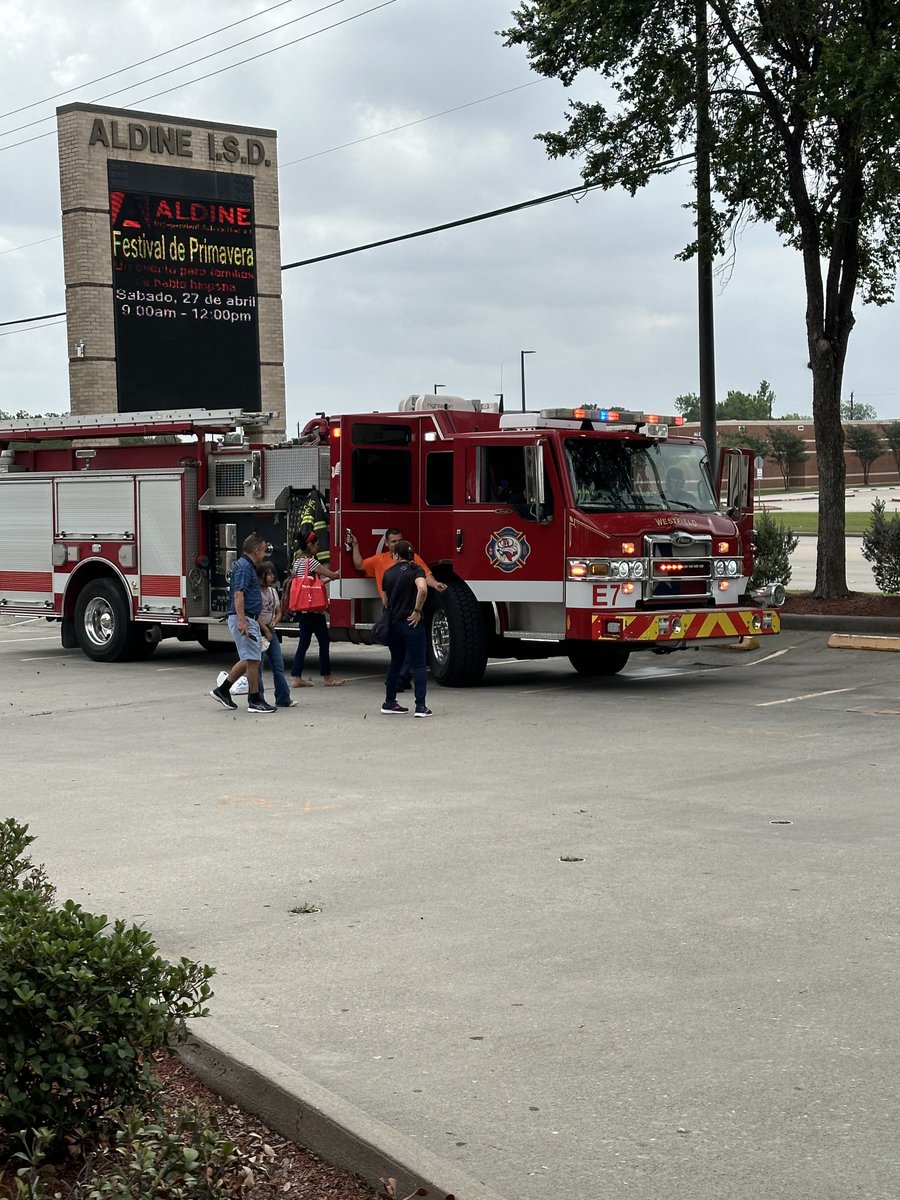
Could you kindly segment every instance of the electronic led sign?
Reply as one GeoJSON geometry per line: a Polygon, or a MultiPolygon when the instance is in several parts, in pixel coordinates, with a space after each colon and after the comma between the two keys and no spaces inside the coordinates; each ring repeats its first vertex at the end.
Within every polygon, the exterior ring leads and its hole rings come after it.
{"type": "Polygon", "coordinates": [[[191,408],[261,410],[261,401],[253,181],[252,177],[110,160],[108,166],[118,407],[121,412],[191,408]]]}

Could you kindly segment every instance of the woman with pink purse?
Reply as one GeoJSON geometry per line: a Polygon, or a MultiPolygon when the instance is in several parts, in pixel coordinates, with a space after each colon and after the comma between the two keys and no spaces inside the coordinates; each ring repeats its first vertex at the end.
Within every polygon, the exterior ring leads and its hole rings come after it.
{"type": "Polygon", "coordinates": [[[343,686],[344,680],[335,678],[331,673],[329,638],[326,616],[328,602],[325,581],[338,578],[338,574],[317,559],[318,541],[316,532],[308,534],[300,556],[295,558],[291,576],[285,585],[288,606],[298,614],[299,641],[291,670],[291,688],[313,686],[311,682],[302,678],[306,655],[313,637],[317,640],[319,651],[319,668],[325,687],[343,686]]]}

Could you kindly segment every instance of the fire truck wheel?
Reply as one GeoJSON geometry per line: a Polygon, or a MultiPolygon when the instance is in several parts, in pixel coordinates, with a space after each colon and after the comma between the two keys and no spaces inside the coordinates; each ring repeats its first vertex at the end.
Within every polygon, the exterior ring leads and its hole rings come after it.
{"type": "Polygon", "coordinates": [[[427,640],[427,657],[432,676],[440,685],[451,687],[471,686],[480,682],[486,669],[488,654],[487,638],[480,608],[470,589],[458,579],[448,582],[447,590],[437,596],[437,602],[432,610],[427,640]]]}
{"type": "Polygon", "coordinates": [[[117,661],[128,656],[131,632],[131,623],[125,598],[120,587],[112,581],[100,579],[86,584],[79,595],[75,607],[75,631],[79,646],[88,657],[96,661],[107,662],[117,661]]]}
{"type": "Polygon", "coordinates": [[[623,648],[588,644],[584,644],[573,648],[568,655],[570,663],[579,674],[586,676],[611,676],[620,672],[625,666],[629,658],[630,652],[623,648]]]}

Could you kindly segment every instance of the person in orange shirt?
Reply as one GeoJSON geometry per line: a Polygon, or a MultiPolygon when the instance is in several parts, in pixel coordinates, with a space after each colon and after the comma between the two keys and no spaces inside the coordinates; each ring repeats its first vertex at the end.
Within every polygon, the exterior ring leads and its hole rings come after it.
{"type": "MultiPolygon", "coordinates": [[[[394,564],[393,549],[402,538],[402,532],[396,528],[391,528],[385,531],[383,543],[385,548],[382,552],[363,559],[359,547],[358,541],[355,535],[351,535],[351,547],[354,565],[357,570],[374,579],[380,595],[384,598],[382,583],[384,572],[394,564]]],[[[415,553],[412,560],[425,571],[425,580],[427,586],[439,592],[445,592],[447,585],[438,581],[422,558],[415,553]]]]}
{"type": "MultiPolygon", "coordinates": [[[[394,549],[404,537],[399,529],[392,527],[385,531],[383,542],[384,548],[382,552],[363,559],[359,549],[358,541],[355,535],[350,534],[350,546],[355,568],[375,580],[377,589],[382,599],[386,604],[382,581],[385,572],[394,565],[394,549]]],[[[412,561],[425,571],[425,584],[439,593],[447,590],[447,585],[437,580],[432,573],[429,567],[420,556],[414,553],[412,561]]],[[[408,691],[413,681],[408,656],[404,660],[398,682],[397,691],[408,691]]]]}

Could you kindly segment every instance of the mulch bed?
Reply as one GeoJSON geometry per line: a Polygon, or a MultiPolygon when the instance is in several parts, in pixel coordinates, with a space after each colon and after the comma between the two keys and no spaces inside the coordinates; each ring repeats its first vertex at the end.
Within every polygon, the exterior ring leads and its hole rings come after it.
{"type": "Polygon", "coordinates": [[[852,592],[846,597],[837,599],[816,599],[812,593],[789,593],[787,601],[782,611],[787,615],[812,615],[891,618],[900,619],[900,596],[888,596],[874,593],[852,592]]]}
{"type": "MultiPolygon", "coordinates": [[[[396,1194],[388,1183],[376,1192],[349,1172],[329,1166],[312,1154],[268,1129],[261,1121],[219,1097],[190,1072],[175,1055],[161,1054],[156,1061],[155,1072],[163,1085],[162,1099],[166,1112],[173,1114],[181,1108],[205,1113],[204,1126],[217,1130],[231,1140],[237,1148],[237,1160],[223,1184],[222,1194],[246,1200],[368,1200],[388,1200],[396,1194]]],[[[80,1160],[60,1166],[50,1191],[66,1200],[84,1167],[80,1160]]],[[[0,1200],[13,1200],[18,1196],[14,1176],[18,1162],[0,1162],[0,1200]]],[[[0,1145],[0,1151],[9,1151],[9,1147],[0,1145]]]]}

